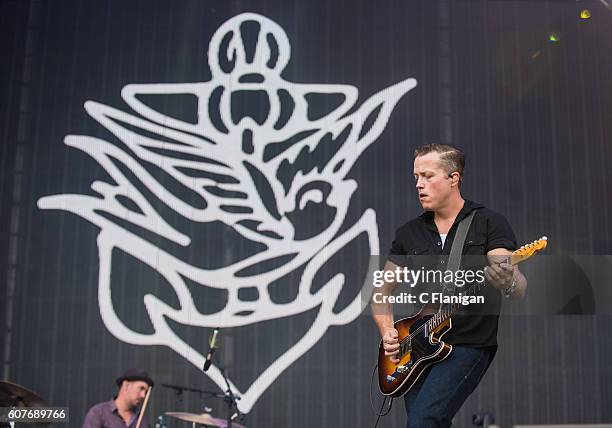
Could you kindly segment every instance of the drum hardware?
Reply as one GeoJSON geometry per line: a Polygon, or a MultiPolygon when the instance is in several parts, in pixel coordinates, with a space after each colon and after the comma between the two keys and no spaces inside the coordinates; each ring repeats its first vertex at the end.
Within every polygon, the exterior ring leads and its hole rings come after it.
{"type": "MultiPolygon", "coordinates": [[[[25,407],[48,407],[49,405],[44,399],[34,392],[23,386],[3,379],[0,383],[0,407],[22,408],[25,407]]],[[[48,425],[48,422],[37,422],[31,424],[40,425],[48,425]]],[[[14,428],[16,422],[12,421],[7,424],[12,428],[14,428]]]]}

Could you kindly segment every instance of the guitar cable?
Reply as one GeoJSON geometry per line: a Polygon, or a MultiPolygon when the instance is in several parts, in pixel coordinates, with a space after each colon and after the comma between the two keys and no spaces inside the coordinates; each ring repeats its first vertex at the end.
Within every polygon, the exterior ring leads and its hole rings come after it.
{"type": "Polygon", "coordinates": [[[390,397],[389,405],[387,410],[383,413],[383,409],[386,403],[388,396],[384,396],[384,398],[380,409],[378,412],[374,407],[372,393],[372,387],[374,376],[377,370],[379,364],[376,364],[373,369],[371,377],[369,392],[370,394],[370,405],[371,409],[377,417],[375,424],[373,428],[377,428],[379,421],[382,416],[386,416],[391,410],[393,402],[393,397],[390,397]]]}

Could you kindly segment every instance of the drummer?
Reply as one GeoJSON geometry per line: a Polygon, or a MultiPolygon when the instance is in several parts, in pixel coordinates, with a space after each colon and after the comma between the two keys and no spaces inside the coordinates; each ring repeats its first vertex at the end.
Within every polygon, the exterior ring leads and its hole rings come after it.
{"type": "MultiPolygon", "coordinates": [[[[90,408],[86,416],[82,428],[135,428],[138,420],[140,409],[148,389],[154,385],[153,381],[149,376],[147,372],[136,369],[129,369],[122,375],[116,379],[116,383],[119,388],[117,395],[113,400],[97,404],[90,408]]],[[[145,416],[140,423],[140,428],[149,428],[149,424],[145,416]]]]}

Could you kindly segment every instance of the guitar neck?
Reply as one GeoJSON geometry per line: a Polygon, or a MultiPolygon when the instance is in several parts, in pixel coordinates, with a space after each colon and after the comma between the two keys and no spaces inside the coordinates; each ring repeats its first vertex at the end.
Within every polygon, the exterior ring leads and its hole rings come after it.
{"type": "MultiPolygon", "coordinates": [[[[449,304],[441,304],[440,309],[427,323],[427,331],[432,331],[442,324],[447,320],[458,310],[461,305],[460,303],[451,303],[449,304]]],[[[468,296],[476,295],[486,284],[485,282],[472,284],[463,295],[468,296]]]]}
{"type": "MultiPolygon", "coordinates": [[[[529,244],[523,246],[506,257],[502,263],[505,263],[514,266],[526,260],[547,247],[547,238],[545,236],[529,244]]],[[[451,317],[461,304],[457,302],[458,303],[442,304],[439,311],[428,321],[426,327],[428,331],[432,331],[451,317]]],[[[477,293],[486,285],[485,281],[479,283],[475,283],[468,287],[465,293],[462,294],[465,296],[471,296],[477,293]]]]}
{"type": "MultiPolygon", "coordinates": [[[[451,317],[459,308],[462,304],[458,302],[456,303],[442,304],[439,311],[427,322],[428,331],[432,331],[451,317]]],[[[465,296],[471,296],[475,295],[488,284],[484,281],[482,282],[477,282],[468,287],[464,293],[461,293],[465,296]]],[[[514,266],[526,259],[513,259],[513,255],[510,255],[501,262],[514,266]]]]}

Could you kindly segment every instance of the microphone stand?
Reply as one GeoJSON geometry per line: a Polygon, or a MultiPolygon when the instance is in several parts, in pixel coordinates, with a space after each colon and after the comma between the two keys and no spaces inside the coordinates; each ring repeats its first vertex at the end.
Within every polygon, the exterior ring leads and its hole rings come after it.
{"type": "Polygon", "coordinates": [[[183,391],[190,392],[198,393],[201,395],[205,394],[210,396],[214,396],[218,393],[211,391],[205,390],[177,385],[169,384],[162,384],[161,386],[166,388],[173,389],[176,391],[177,395],[181,395],[183,391]]]}
{"type": "MultiPolygon", "coordinates": [[[[242,421],[243,417],[242,413],[238,410],[237,401],[241,398],[233,393],[232,389],[226,374],[226,369],[220,362],[216,356],[213,356],[215,364],[219,369],[225,381],[227,388],[227,390],[223,393],[193,388],[170,384],[162,384],[161,386],[166,388],[173,389],[176,393],[177,402],[181,400],[183,392],[188,392],[199,393],[200,397],[213,398],[220,398],[226,403],[228,408],[227,423],[226,428],[232,428],[233,418],[232,411],[235,409],[240,421],[242,421]]],[[[159,425],[165,425],[160,420],[159,425]]],[[[210,413],[210,408],[205,411],[210,413]]]]}
{"type": "Polygon", "coordinates": [[[224,394],[224,401],[227,405],[227,428],[232,428],[232,411],[235,409],[237,413],[242,421],[242,415],[239,410],[237,405],[237,401],[241,398],[235,394],[232,390],[228,378],[226,374],[226,368],[219,360],[216,356],[213,356],[215,363],[222,375],[225,381],[227,388],[224,394]]]}

